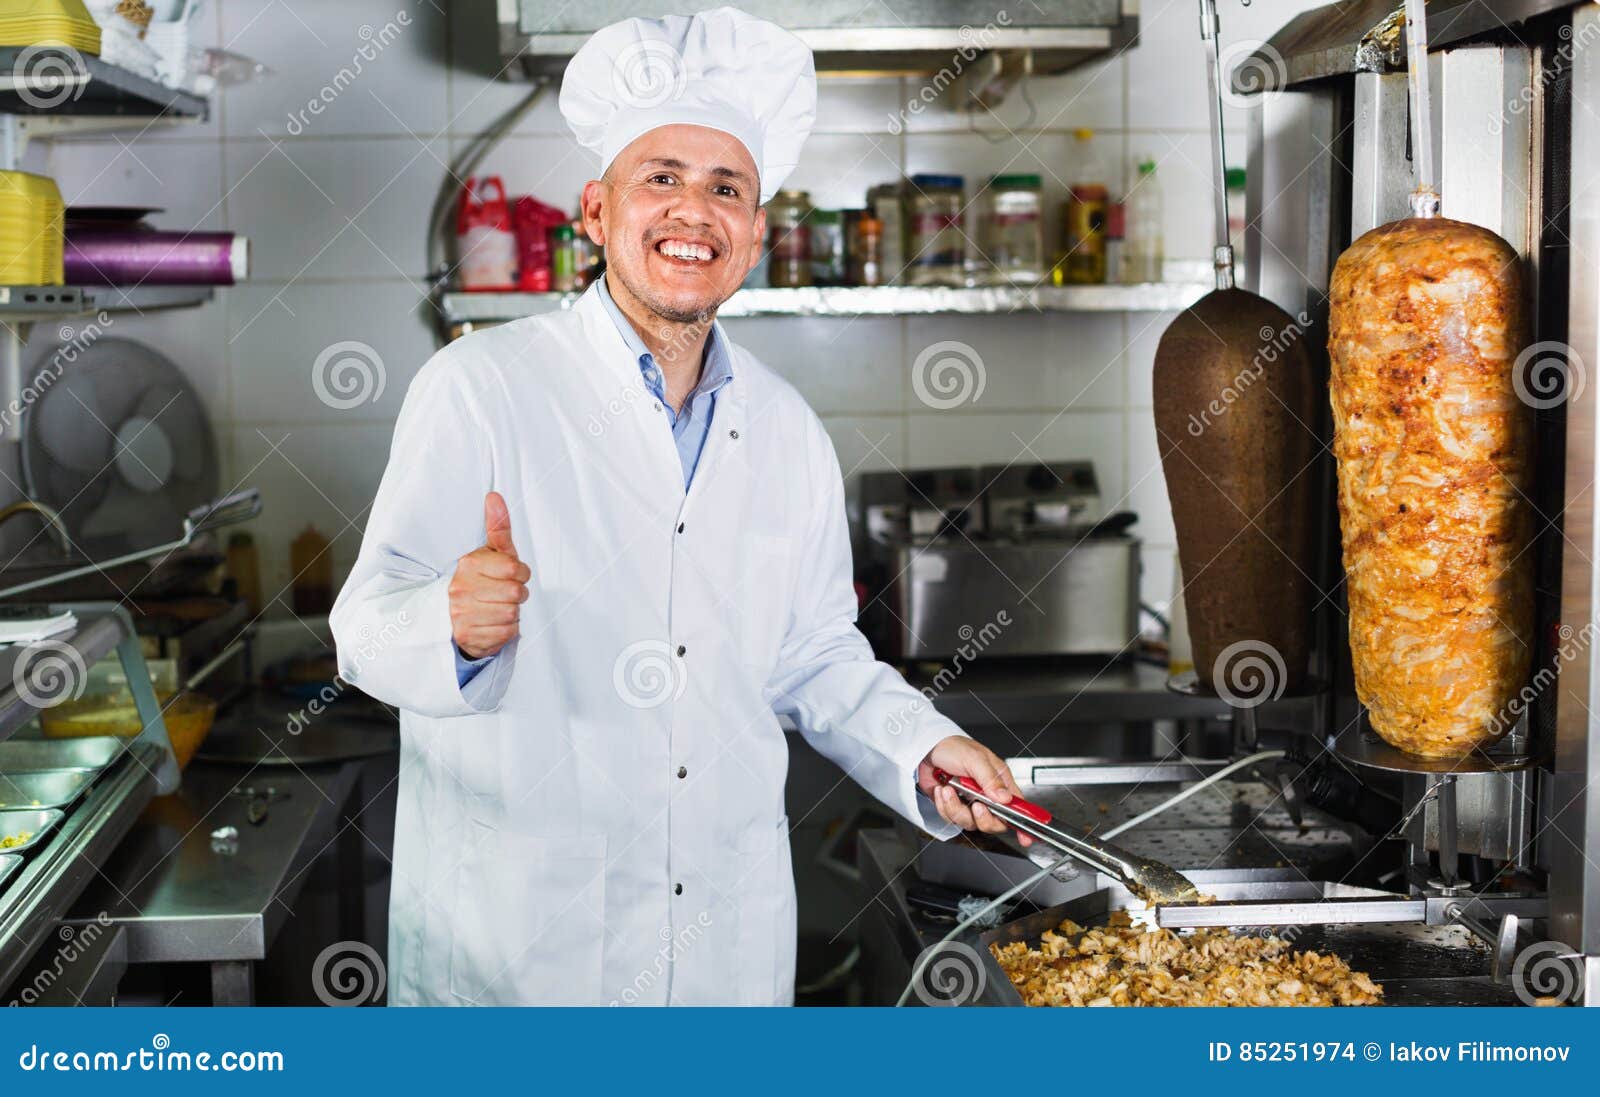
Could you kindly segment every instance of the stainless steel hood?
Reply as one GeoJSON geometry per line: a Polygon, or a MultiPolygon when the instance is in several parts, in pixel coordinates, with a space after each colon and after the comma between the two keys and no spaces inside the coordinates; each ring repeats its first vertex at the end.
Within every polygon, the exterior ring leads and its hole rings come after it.
{"type": "MultiPolygon", "coordinates": [[[[859,0],[741,0],[739,7],[793,31],[815,51],[818,72],[841,74],[956,74],[986,68],[996,73],[1023,70],[1042,75],[1062,72],[1132,44],[1136,38],[1138,0],[1060,0],[1044,5],[1026,4],[1001,12],[988,0],[859,0]]],[[[567,61],[593,31],[620,19],[690,10],[696,6],[664,0],[588,0],[580,4],[560,4],[542,0],[497,0],[501,55],[527,78],[559,77],[567,61]]]]}
{"type": "MultiPolygon", "coordinates": [[[[1401,0],[1359,0],[1329,4],[1290,19],[1254,56],[1255,62],[1234,69],[1236,89],[1241,93],[1274,90],[1322,78],[1358,72],[1384,73],[1403,70],[1406,64],[1401,0]]],[[[1479,37],[1515,45],[1517,25],[1538,15],[1573,6],[1578,0],[1432,0],[1428,5],[1429,46],[1438,49],[1479,37]]]]}

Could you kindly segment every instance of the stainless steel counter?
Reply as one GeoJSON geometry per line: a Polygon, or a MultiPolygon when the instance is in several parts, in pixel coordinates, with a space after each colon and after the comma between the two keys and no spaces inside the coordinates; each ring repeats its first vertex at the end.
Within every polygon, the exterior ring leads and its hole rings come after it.
{"type": "MultiPolygon", "coordinates": [[[[268,769],[196,763],[186,772],[179,793],[153,801],[131,829],[101,879],[81,895],[67,920],[80,928],[99,921],[124,930],[127,963],[204,962],[211,965],[215,1004],[249,1004],[253,999],[253,962],[263,959],[292,909],[309,865],[334,841],[340,841],[341,872],[350,853],[358,867],[360,850],[347,848],[355,829],[338,825],[359,797],[360,762],[268,769]],[[259,824],[250,823],[251,799],[242,790],[264,791],[269,787],[277,791],[259,824]],[[212,832],[229,825],[239,832],[235,843],[213,841],[212,832]]],[[[355,928],[361,926],[359,867],[355,885],[342,891],[342,921],[355,928]]]]}

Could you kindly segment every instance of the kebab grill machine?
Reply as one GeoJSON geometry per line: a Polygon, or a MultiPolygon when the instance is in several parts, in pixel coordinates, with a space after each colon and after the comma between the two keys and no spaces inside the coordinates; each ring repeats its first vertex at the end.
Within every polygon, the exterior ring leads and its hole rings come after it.
{"type": "MultiPolygon", "coordinates": [[[[981,1002],[1021,1002],[987,945],[1036,940],[1067,917],[1085,926],[1125,909],[1162,928],[1222,927],[1289,937],[1294,947],[1335,953],[1382,984],[1386,1004],[1600,1004],[1600,710],[1600,537],[1593,499],[1600,463],[1599,392],[1585,374],[1600,352],[1600,115],[1580,105],[1600,101],[1600,5],[1549,0],[1388,0],[1335,4],[1296,17],[1225,75],[1215,0],[1199,0],[1214,97],[1213,147],[1221,171],[1225,97],[1248,105],[1247,252],[1236,274],[1218,185],[1217,289],[1173,322],[1157,351],[1154,402],[1164,470],[1172,500],[1196,670],[1173,689],[1220,698],[1232,712],[1224,742],[1179,739],[1164,759],[1017,758],[1010,763],[1028,802],[1005,817],[1037,840],[1018,855],[985,838],[923,845],[915,854],[919,885],[994,897],[1000,924],[975,938],[981,1002]],[[1214,901],[1148,895],[1126,861],[1169,865],[1214,901]],[[1124,864],[1095,850],[1065,858],[1063,836],[1111,846],[1124,864]]],[[[913,966],[913,986],[949,957],[929,945],[913,966]]]]}

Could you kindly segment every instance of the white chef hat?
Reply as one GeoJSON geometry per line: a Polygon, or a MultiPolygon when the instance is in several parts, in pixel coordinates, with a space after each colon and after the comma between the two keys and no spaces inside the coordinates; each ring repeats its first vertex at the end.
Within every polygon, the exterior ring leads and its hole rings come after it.
{"type": "Polygon", "coordinates": [[[811,51],[790,32],[731,6],[687,16],[624,20],[597,31],[573,57],[566,68],[559,99],[560,109],[581,145],[600,153],[602,172],[629,143],[650,130],[670,124],[694,124],[726,132],[745,145],[760,173],[760,200],[766,203],[792,171],[815,120],[816,84],[811,51]]]}

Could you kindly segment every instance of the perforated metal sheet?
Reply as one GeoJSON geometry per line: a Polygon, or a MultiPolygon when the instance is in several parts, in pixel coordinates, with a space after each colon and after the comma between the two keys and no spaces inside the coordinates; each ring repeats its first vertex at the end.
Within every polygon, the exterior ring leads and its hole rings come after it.
{"type": "MultiPolygon", "coordinates": [[[[1303,870],[1351,857],[1355,844],[1349,832],[1328,815],[1309,807],[1303,811],[1304,827],[1297,827],[1284,808],[1280,792],[1262,782],[1222,782],[1195,795],[1113,840],[1131,852],[1161,860],[1180,870],[1295,866],[1303,870]]],[[[1021,785],[1023,796],[1048,808],[1062,828],[1098,835],[1172,797],[1181,784],[1100,786],[1021,785]]]]}

